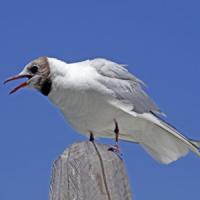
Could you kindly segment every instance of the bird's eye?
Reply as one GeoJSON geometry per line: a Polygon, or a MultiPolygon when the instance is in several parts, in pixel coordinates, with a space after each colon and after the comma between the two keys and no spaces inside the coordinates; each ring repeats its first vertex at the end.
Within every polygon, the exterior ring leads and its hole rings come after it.
{"type": "Polygon", "coordinates": [[[35,65],[31,67],[30,70],[31,73],[34,74],[38,72],[38,66],[35,65]]]}

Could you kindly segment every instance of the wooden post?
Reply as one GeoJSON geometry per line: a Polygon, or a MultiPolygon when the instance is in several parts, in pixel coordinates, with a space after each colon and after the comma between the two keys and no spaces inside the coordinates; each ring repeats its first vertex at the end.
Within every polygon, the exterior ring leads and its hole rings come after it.
{"type": "Polygon", "coordinates": [[[73,144],[70,148],[65,150],[63,154],[54,162],[49,197],[50,200],[132,200],[130,189],[127,176],[125,170],[122,160],[114,153],[108,150],[109,146],[93,142],[88,142],[84,142],[73,144]]]}

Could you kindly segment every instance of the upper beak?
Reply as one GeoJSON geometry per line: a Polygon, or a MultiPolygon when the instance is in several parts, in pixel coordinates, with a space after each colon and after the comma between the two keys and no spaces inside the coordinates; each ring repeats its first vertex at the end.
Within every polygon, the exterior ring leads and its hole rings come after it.
{"type": "MultiPolygon", "coordinates": [[[[28,74],[21,74],[11,77],[4,81],[4,85],[5,84],[11,81],[23,78],[28,78],[28,79],[32,78],[32,75],[28,74]]],[[[10,91],[9,95],[10,94],[14,93],[21,88],[25,87],[29,84],[26,82],[24,82],[22,83],[16,87],[11,91],[10,91]]]]}

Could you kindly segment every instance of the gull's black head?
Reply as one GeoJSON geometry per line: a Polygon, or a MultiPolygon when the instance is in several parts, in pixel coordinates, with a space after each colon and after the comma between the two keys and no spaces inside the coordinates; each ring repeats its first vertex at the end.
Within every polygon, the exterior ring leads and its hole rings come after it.
{"type": "Polygon", "coordinates": [[[40,57],[36,59],[27,64],[22,71],[22,72],[15,76],[11,77],[4,82],[5,83],[18,79],[25,78],[29,79],[25,82],[24,82],[12,90],[10,93],[11,94],[15,92],[21,88],[28,86],[28,87],[37,89],[39,91],[46,96],[50,93],[52,84],[50,77],[50,69],[48,59],[47,57],[40,57]]]}

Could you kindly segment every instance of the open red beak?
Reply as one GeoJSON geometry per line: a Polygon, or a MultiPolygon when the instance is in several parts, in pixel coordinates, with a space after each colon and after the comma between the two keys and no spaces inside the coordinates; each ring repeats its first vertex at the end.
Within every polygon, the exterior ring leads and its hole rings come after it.
{"type": "MultiPolygon", "coordinates": [[[[28,74],[23,74],[25,75],[18,75],[8,78],[5,82],[4,80],[4,84],[5,84],[11,81],[23,78],[28,78],[28,79],[32,78],[32,75],[28,74]]],[[[29,84],[26,82],[24,82],[22,83],[16,87],[11,91],[10,92],[9,94],[15,93],[17,91],[22,88],[27,86],[29,84]]]]}

